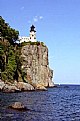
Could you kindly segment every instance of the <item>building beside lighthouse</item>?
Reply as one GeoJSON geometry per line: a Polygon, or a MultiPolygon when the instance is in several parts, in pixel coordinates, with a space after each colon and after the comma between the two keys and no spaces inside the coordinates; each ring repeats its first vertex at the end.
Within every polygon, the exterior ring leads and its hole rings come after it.
{"type": "Polygon", "coordinates": [[[19,39],[20,43],[25,42],[30,42],[28,41],[34,42],[38,41],[36,39],[36,33],[34,25],[33,24],[30,28],[30,32],[29,37],[23,36],[22,38],[20,35],[19,39]]]}

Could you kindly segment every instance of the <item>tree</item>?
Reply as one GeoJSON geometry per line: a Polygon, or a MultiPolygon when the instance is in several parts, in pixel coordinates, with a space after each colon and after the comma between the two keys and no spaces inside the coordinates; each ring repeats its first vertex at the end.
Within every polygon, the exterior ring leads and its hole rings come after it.
{"type": "Polygon", "coordinates": [[[8,63],[6,65],[5,71],[3,71],[1,75],[2,75],[2,80],[3,80],[6,81],[4,80],[10,81],[10,82],[14,80],[15,73],[17,68],[17,65],[15,57],[17,56],[15,56],[14,47],[12,46],[9,47],[8,58],[8,63]]]}
{"type": "Polygon", "coordinates": [[[3,38],[8,40],[9,42],[9,43],[13,45],[16,41],[17,40],[19,35],[19,31],[16,30],[10,27],[8,23],[6,23],[4,19],[0,16],[0,33],[2,38],[3,36],[3,38]]]}
{"type": "Polygon", "coordinates": [[[10,81],[10,82],[14,80],[14,75],[16,78],[15,74],[17,69],[16,57],[15,46],[16,41],[18,38],[19,32],[9,26],[9,24],[5,22],[5,21],[0,15],[0,64],[1,76],[2,80],[6,81],[10,81]]]}

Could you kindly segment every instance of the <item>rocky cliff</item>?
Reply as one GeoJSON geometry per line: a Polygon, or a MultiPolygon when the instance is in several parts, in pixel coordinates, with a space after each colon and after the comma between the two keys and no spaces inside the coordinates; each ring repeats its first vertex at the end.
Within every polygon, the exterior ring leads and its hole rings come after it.
{"type": "Polygon", "coordinates": [[[34,88],[39,89],[44,89],[44,88],[49,86],[50,87],[54,86],[54,85],[52,81],[53,73],[53,69],[52,71],[49,67],[48,54],[48,48],[42,44],[36,45],[33,44],[33,45],[28,44],[28,45],[23,46],[21,50],[22,66],[21,65],[22,72],[23,72],[25,76],[24,80],[28,83],[32,85],[34,88]]]}
{"type": "Polygon", "coordinates": [[[20,72],[18,69],[18,75],[17,73],[18,78],[16,81],[16,79],[10,82],[5,80],[6,81],[2,81],[0,78],[0,90],[4,92],[8,92],[23,91],[40,89],[42,90],[46,90],[46,87],[53,87],[54,85],[54,83],[52,82],[53,72],[54,71],[49,68],[48,53],[48,48],[41,42],[31,42],[27,43],[23,44],[25,45],[21,45],[20,50],[19,61],[20,59],[20,72]]]}

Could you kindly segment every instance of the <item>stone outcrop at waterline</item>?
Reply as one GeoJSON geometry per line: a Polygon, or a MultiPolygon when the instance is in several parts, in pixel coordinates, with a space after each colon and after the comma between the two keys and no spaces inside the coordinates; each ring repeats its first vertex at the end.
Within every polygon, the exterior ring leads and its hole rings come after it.
{"type": "Polygon", "coordinates": [[[18,82],[16,81],[15,83],[11,84],[4,83],[1,79],[0,81],[0,91],[8,93],[11,92],[17,92],[26,91],[30,91],[34,90],[34,87],[31,85],[27,83],[22,82],[18,82]]]}

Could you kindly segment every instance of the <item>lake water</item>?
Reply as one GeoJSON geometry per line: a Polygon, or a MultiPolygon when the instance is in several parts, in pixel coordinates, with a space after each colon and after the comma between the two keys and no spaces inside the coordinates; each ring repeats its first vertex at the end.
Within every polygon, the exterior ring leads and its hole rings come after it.
{"type": "Polygon", "coordinates": [[[0,121],[80,121],[80,86],[78,85],[60,85],[60,86],[53,88],[48,88],[48,91],[36,91],[30,92],[12,93],[1,93],[0,91],[0,121]],[[20,101],[21,102],[29,109],[31,109],[28,111],[24,111],[22,112],[6,108],[8,107],[8,106],[16,101],[20,101]]]}

